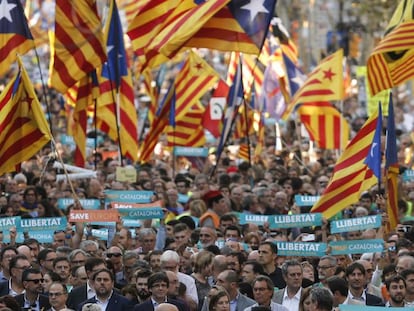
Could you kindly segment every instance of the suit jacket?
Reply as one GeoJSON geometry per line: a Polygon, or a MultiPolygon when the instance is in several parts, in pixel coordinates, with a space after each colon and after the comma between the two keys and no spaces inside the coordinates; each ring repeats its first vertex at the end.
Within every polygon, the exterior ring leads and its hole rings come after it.
{"type": "MultiPolygon", "coordinates": [[[[135,305],[134,310],[135,311],[154,311],[154,307],[151,299],[149,299],[144,302],[140,304],[135,305]]],[[[167,303],[169,303],[175,305],[178,309],[180,311],[186,311],[188,310],[187,306],[183,303],[177,300],[173,299],[167,298],[167,303]]]]}
{"type": "Polygon", "coordinates": [[[385,306],[381,298],[378,297],[374,295],[367,293],[366,294],[366,305],[369,306],[385,306]]]}
{"type": "Polygon", "coordinates": [[[80,286],[73,288],[71,292],[69,293],[67,302],[66,304],[68,308],[76,310],[77,306],[78,306],[83,302],[87,300],[87,285],[85,284],[80,286]]]}
{"type": "MultiPolygon", "coordinates": [[[[48,297],[44,295],[39,295],[39,304],[40,310],[45,310],[51,308],[48,297]]],[[[24,298],[24,294],[20,294],[14,297],[17,302],[21,308],[23,308],[25,303],[24,298]]]]}
{"type": "Polygon", "coordinates": [[[9,287],[9,281],[7,280],[5,281],[1,281],[0,284],[0,297],[5,295],[9,295],[10,290],[9,287]]]}
{"type": "MultiPolygon", "coordinates": [[[[272,301],[277,303],[282,305],[283,301],[284,294],[286,290],[286,288],[282,289],[281,289],[275,292],[273,296],[272,301]]],[[[302,287],[301,297],[302,297],[303,289],[302,287]]]]}
{"type": "MultiPolygon", "coordinates": [[[[125,297],[118,294],[114,291],[112,295],[109,300],[106,310],[101,310],[104,311],[120,311],[118,310],[127,311],[131,311],[133,310],[133,306],[131,302],[125,297]]],[[[81,311],[83,306],[84,305],[88,303],[95,303],[97,302],[96,297],[87,300],[83,302],[77,307],[77,311],[81,311]]]]}

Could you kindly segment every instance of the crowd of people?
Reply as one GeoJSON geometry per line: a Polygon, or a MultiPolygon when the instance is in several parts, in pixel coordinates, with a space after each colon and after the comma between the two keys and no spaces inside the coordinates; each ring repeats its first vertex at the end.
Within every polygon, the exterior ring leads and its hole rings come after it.
{"type": "Polygon", "coordinates": [[[363,193],[359,201],[337,215],[336,219],[363,217],[376,214],[383,215],[382,227],[339,234],[330,233],[329,221],[324,220],[321,226],[278,229],[267,224],[240,223],[240,215],[289,215],[309,212],[295,204],[295,195],[322,195],[332,174],[331,155],[319,150],[318,160],[306,166],[289,158],[289,153],[268,156],[267,160],[253,165],[246,162],[238,162],[228,153],[220,160],[213,174],[207,174],[190,167],[173,175],[167,163],[137,166],[137,179],[135,183],[117,181],[115,171],[120,164],[118,160],[95,155],[98,177],[56,182],[57,169],[50,162],[50,150],[45,147],[43,153],[22,165],[23,172],[4,175],[1,181],[3,191],[0,203],[3,217],[37,218],[67,216],[70,210],[84,208],[78,201],[62,210],[57,207],[58,199],[66,197],[101,200],[103,210],[107,190],[119,190],[153,191],[153,199],[162,202],[164,218],[141,220],[139,226],[129,227],[117,222],[114,236],[105,240],[92,234],[98,226],[86,223],[68,224],[67,229],[54,232],[52,242],[41,243],[25,232],[23,243],[16,243],[16,228],[10,229],[10,242],[3,242],[0,254],[0,310],[118,310],[241,311],[299,311],[332,310],[343,304],[400,307],[414,305],[414,266],[411,198],[414,182],[400,180],[399,225],[387,232],[384,195],[376,189],[363,193]],[[375,239],[384,239],[384,252],[346,255],[331,255],[329,249],[323,257],[281,255],[276,242],[321,242],[375,239]],[[45,167],[39,175],[31,169],[41,165],[45,167]],[[314,234],[314,239],[305,239],[314,234]]]}

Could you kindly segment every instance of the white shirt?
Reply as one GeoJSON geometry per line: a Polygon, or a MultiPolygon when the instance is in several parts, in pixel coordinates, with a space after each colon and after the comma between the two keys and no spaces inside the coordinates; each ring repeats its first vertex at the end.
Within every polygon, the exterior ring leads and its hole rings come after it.
{"type": "Polygon", "coordinates": [[[353,296],[354,295],[350,292],[352,291],[348,291],[348,298],[356,301],[360,301],[364,303],[365,305],[366,303],[366,295],[365,291],[363,291],[361,297],[357,297],[353,296]]]}
{"type": "Polygon", "coordinates": [[[288,297],[287,288],[285,288],[282,303],[282,305],[286,307],[288,310],[293,311],[298,311],[299,309],[299,305],[301,296],[302,288],[300,287],[296,294],[291,298],[288,297]]]}
{"type": "Polygon", "coordinates": [[[87,284],[87,299],[90,299],[96,296],[96,294],[95,290],[91,287],[90,288],[89,282],[85,283],[87,284]]]}
{"type": "MultiPolygon", "coordinates": [[[[280,304],[276,303],[272,301],[271,300],[270,307],[271,311],[289,311],[288,309],[280,304]]],[[[251,311],[253,307],[259,306],[257,302],[256,304],[253,305],[243,310],[246,311],[251,311]]]]}
{"type": "Polygon", "coordinates": [[[113,293],[113,291],[112,291],[110,296],[104,301],[101,300],[96,297],[96,304],[100,306],[102,311],[105,311],[108,305],[110,299],[113,293]]]}
{"type": "Polygon", "coordinates": [[[186,287],[186,293],[192,300],[198,304],[198,296],[194,278],[193,278],[190,276],[180,272],[178,272],[177,275],[179,282],[183,283],[186,287]]]}

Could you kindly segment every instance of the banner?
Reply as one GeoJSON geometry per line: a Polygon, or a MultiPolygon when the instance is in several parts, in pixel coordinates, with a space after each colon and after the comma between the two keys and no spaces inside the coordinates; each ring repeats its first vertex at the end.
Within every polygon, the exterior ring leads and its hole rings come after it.
{"type": "Polygon", "coordinates": [[[126,191],[110,190],[106,190],[104,191],[105,195],[106,199],[105,198],[106,203],[116,202],[129,203],[150,203],[154,194],[152,191],[126,191]]]}
{"type": "Polygon", "coordinates": [[[369,240],[362,240],[342,241],[330,242],[329,245],[331,249],[331,255],[357,254],[382,252],[384,248],[384,241],[380,239],[373,239],[369,240]]]}
{"type": "Polygon", "coordinates": [[[272,215],[269,219],[269,226],[271,229],[286,228],[294,228],[303,227],[320,226],[322,223],[322,213],[305,213],[307,214],[302,214],[280,215],[272,215]]]}
{"type": "MultiPolygon", "coordinates": [[[[97,199],[79,199],[79,201],[83,209],[90,210],[95,210],[100,209],[100,201],[97,199]]],[[[68,206],[74,204],[74,199],[72,198],[59,198],[57,201],[57,205],[59,209],[64,210],[66,210],[68,206]]]]}
{"type": "Polygon", "coordinates": [[[321,257],[325,255],[327,250],[327,243],[299,242],[277,242],[278,252],[278,256],[290,256],[313,257],[321,257]]]}
{"type": "MultiPolygon", "coordinates": [[[[358,304],[357,306],[356,304],[354,305],[349,304],[343,305],[345,304],[340,304],[339,306],[339,310],[342,311],[383,311],[385,310],[384,307],[367,306],[358,304]]],[[[413,311],[413,308],[411,307],[400,307],[399,306],[398,311],[413,311]]],[[[387,310],[395,310],[395,308],[387,308],[387,310]]]]}
{"type": "Polygon", "coordinates": [[[20,227],[20,222],[21,218],[20,216],[16,216],[14,217],[10,217],[0,218],[0,227],[3,232],[3,240],[1,240],[5,243],[10,243],[10,229],[15,228],[17,234],[16,237],[16,242],[18,243],[22,243],[24,239],[24,237],[20,227]]]}
{"type": "Polygon", "coordinates": [[[118,210],[114,209],[110,209],[112,210],[71,210],[69,214],[68,221],[71,222],[118,222],[120,216],[118,210]]]}
{"type": "Polygon", "coordinates": [[[67,217],[48,217],[46,218],[25,218],[20,220],[20,225],[21,231],[31,233],[35,231],[43,231],[47,230],[52,232],[62,230],[66,230],[67,224],[67,217]]]}
{"type": "Polygon", "coordinates": [[[239,223],[242,225],[250,223],[262,226],[265,222],[269,222],[269,217],[272,217],[268,215],[259,215],[240,213],[239,215],[239,223]]]}
{"type": "Polygon", "coordinates": [[[414,179],[414,170],[405,170],[403,174],[403,181],[413,181],[414,179]]]}
{"type": "Polygon", "coordinates": [[[320,196],[309,196],[299,195],[295,195],[295,204],[298,206],[312,206],[319,200],[320,196]]]}
{"type": "Polygon", "coordinates": [[[381,215],[374,215],[370,216],[356,218],[352,218],[333,221],[330,222],[331,234],[338,233],[349,232],[356,231],[381,227],[382,218],[381,215]]]}

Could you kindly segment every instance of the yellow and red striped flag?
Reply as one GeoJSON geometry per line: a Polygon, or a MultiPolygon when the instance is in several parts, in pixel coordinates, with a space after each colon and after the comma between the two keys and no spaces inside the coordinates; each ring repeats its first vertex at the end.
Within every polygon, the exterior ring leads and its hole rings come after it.
{"type": "Polygon", "coordinates": [[[0,10],[2,13],[0,20],[0,76],[4,75],[9,70],[11,65],[16,59],[16,54],[24,54],[34,47],[34,43],[33,38],[28,26],[23,7],[20,0],[14,0],[12,1],[4,1],[0,2],[0,10]]]}
{"type": "Polygon", "coordinates": [[[18,56],[19,71],[4,89],[0,96],[0,174],[14,171],[16,166],[29,159],[34,155],[48,142],[52,139],[51,133],[40,104],[36,95],[32,84],[20,58],[18,56]]]}
{"type": "Polygon", "coordinates": [[[90,114],[94,104],[93,100],[97,98],[99,90],[98,89],[96,73],[94,72],[87,75],[70,88],[65,96],[67,99],[68,104],[74,107],[70,120],[72,122],[68,122],[68,134],[72,136],[76,145],[74,156],[74,162],[77,167],[84,167],[86,162],[86,151],[87,129],[88,115],[90,114]]]}
{"type": "Polygon", "coordinates": [[[123,156],[135,162],[138,158],[138,132],[137,127],[138,119],[134,99],[134,90],[133,88],[131,74],[128,68],[128,60],[124,45],[122,27],[115,1],[116,0],[112,0],[108,14],[107,22],[105,26],[105,36],[108,54],[108,60],[102,68],[99,85],[101,94],[96,118],[98,127],[102,130],[108,130],[108,134],[113,140],[118,141],[123,156]]]}
{"type": "Polygon", "coordinates": [[[148,133],[140,147],[139,152],[139,161],[142,163],[147,163],[151,161],[153,151],[155,147],[158,142],[160,136],[169,124],[170,118],[170,113],[171,107],[175,106],[175,86],[172,82],[160,105],[160,108],[155,118],[153,123],[151,124],[150,129],[148,133]]]}
{"type": "Polygon", "coordinates": [[[179,146],[196,147],[200,147],[204,146],[206,141],[204,133],[204,128],[202,125],[203,119],[205,112],[205,108],[199,103],[191,108],[185,115],[175,122],[175,126],[168,126],[167,131],[167,136],[168,146],[179,146]]]}
{"type": "Polygon", "coordinates": [[[56,0],[55,26],[55,30],[51,46],[51,55],[49,85],[65,95],[67,90],[88,73],[101,66],[103,62],[107,59],[104,45],[101,21],[97,12],[95,0],[56,0]]]}
{"type": "Polygon", "coordinates": [[[301,121],[307,130],[312,141],[316,142],[319,148],[326,149],[336,149],[340,150],[344,149],[348,142],[349,136],[349,126],[347,121],[335,107],[330,102],[318,102],[316,103],[311,103],[301,104],[297,111],[301,121]]]}
{"type": "Polygon", "coordinates": [[[249,145],[245,143],[243,143],[239,145],[238,156],[238,158],[244,161],[250,162],[250,155],[249,157],[250,152],[249,145]]]}
{"type": "Polygon", "coordinates": [[[199,99],[204,94],[218,81],[219,77],[218,73],[204,60],[193,51],[189,51],[188,57],[178,75],[175,83],[176,87],[176,95],[175,118],[178,122],[199,99]]]}
{"type": "Polygon", "coordinates": [[[387,127],[386,144],[385,155],[386,161],[385,165],[387,186],[387,201],[388,227],[389,231],[394,230],[399,222],[398,215],[398,183],[399,167],[397,150],[396,141],[396,137],[395,124],[393,103],[392,98],[392,92],[390,96],[388,111],[387,127]]]}
{"type": "Polygon", "coordinates": [[[322,101],[340,100],[343,99],[344,94],[343,83],[343,67],[342,63],[343,59],[343,50],[341,49],[333,54],[328,56],[309,74],[307,79],[295,94],[293,98],[287,107],[282,117],[282,118],[286,119],[295,108],[297,104],[302,103],[322,101]]]}
{"type": "Polygon", "coordinates": [[[151,125],[155,117],[156,112],[158,107],[158,95],[157,88],[153,85],[153,81],[152,74],[150,69],[145,69],[142,74],[144,87],[145,87],[146,93],[149,97],[150,98],[150,102],[148,112],[148,120],[150,125],[151,125]]]}
{"type": "Polygon", "coordinates": [[[377,178],[365,162],[371,152],[371,148],[381,148],[377,144],[373,144],[374,137],[377,127],[378,111],[376,111],[365,123],[361,129],[347,146],[343,153],[335,165],[333,176],[324,192],[316,204],[312,208],[311,212],[322,213],[325,218],[329,219],[350,205],[358,202],[362,192],[368,190],[377,183],[377,178]]]}
{"type": "Polygon", "coordinates": [[[383,90],[391,88],[404,82],[412,78],[414,74],[414,6],[414,0],[405,0],[400,2],[390,21],[385,33],[384,37],[371,54],[367,62],[367,75],[369,88],[372,96],[383,90]]]}

